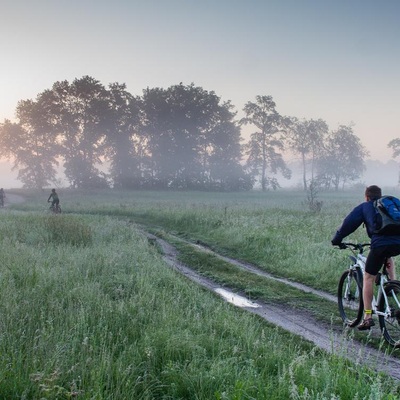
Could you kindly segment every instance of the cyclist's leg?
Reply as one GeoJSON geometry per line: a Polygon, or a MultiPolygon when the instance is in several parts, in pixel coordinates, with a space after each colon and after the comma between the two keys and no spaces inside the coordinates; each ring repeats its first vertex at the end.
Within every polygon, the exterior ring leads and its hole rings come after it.
{"type": "Polygon", "coordinates": [[[376,248],[371,248],[367,258],[364,275],[363,282],[363,291],[364,313],[364,320],[358,328],[361,330],[365,330],[375,325],[372,319],[372,305],[374,286],[375,278],[382,266],[384,261],[387,257],[384,250],[384,246],[376,248]]]}
{"type": "Polygon", "coordinates": [[[57,213],[61,212],[61,209],[59,205],[59,200],[55,199],[56,200],[52,200],[50,208],[51,209],[53,213],[57,213]]]}
{"type": "MultiPolygon", "coordinates": [[[[380,246],[375,248],[371,248],[367,258],[363,283],[364,319],[363,323],[359,327],[360,330],[368,329],[374,325],[372,318],[372,310],[373,288],[375,278],[381,268],[386,260],[400,253],[400,245],[389,245],[385,246],[380,246]]],[[[394,277],[394,262],[390,268],[390,274],[394,277]]]]}
{"type": "Polygon", "coordinates": [[[386,255],[385,256],[385,260],[386,270],[388,274],[388,276],[390,280],[394,280],[396,279],[395,266],[395,262],[393,257],[399,255],[400,253],[400,245],[398,244],[392,244],[394,245],[389,245],[377,248],[382,250],[382,254],[386,255]]]}
{"type": "Polygon", "coordinates": [[[388,273],[389,278],[390,280],[394,280],[396,279],[395,268],[395,263],[393,257],[389,257],[386,262],[386,269],[388,273]]]}
{"type": "MultiPolygon", "coordinates": [[[[372,308],[373,288],[373,283],[374,285],[376,275],[372,275],[367,272],[364,273],[363,284],[363,295],[364,309],[367,310],[371,310],[372,308]]],[[[366,314],[364,317],[367,318],[366,314]]]]}

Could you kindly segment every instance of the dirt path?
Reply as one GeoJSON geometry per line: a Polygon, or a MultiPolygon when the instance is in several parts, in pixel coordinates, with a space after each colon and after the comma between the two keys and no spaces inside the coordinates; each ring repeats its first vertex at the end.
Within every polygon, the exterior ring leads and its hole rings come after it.
{"type": "MultiPolygon", "coordinates": [[[[208,247],[204,245],[198,244],[193,245],[200,250],[214,255],[222,260],[253,273],[253,274],[277,281],[293,287],[302,291],[306,293],[311,293],[330,301],[337,302],[337,297],[327,293],[307,286],[303,284],[291,281],[287,279],[277,277],[270,274],[248,263],[247,263],[221,255],[213,251],[208,247]]],[[[183,240],[175,236],[174,238],[181,241],[183,240]]]]}
{"type": "MultiPolygon", "coordinates": [[[[206,278],[179,262],[177,258],[178,254],[176,249],[166,241],[150,234],[146,234],[150,240],[158,243],[163,252],[165,261],[174,269],[189,279],[219,295],[229,302],[261,317],[267,321],[307,340],[313,343],[318,347],[328,352],[347,358],[353,362],[369,366],[377,371],[384,372],[396,379],[400,380],[400,360],[396,358],[357,342],[348,338],[344,332],[334,331],[332,327],[315,320],[311,316],[300,314],[286,307],[281,307],[258,301],[250,302],[244,297],[238,295],[225,286],[223,288],[216,283],[206,278]]],[[[336,302],[336,297],[290,281],[276,278],[252,266],[212,252],[212,253],[227,261],[246,269],[253,273],[269,277],[291,285],[307,292],[311,292],[336,302]]],[[[198,245],[203,251],[211,252],[208,248],[198,245]]]]}
{"type": "MultiPolygon", "coordinates": [[[[219,295],[227,301],[250,312],[258,315],[267,321],[307,340],[313,343],[318,347],[328,352],[347,358],[357,364],[364,364],[378,371],[386,373],[396,379],[400,380],[400,360],[396,358],[347,338],[343,332],[334,331],[332,327],[315,320],[311,316],[300,314],[286,307],[280,307],[262,302],[251,302],[226,287],[222,287],[179,262],[177,250],[167,242],[153,235],[145,233],[150,241],[158,243],[162,249],[166,263],[181,274],[196,283],[219,295]]],[[[215,253],[205,246],[197,244],[198,249],[209,252],[226,261],[257,275],[273,279],[292,286],[305,292],[312,293],[329,300],[336,302],[336,297],[295,282],[273,276],[249,264],[215,253]]],[[[7,194],[5,206],[11,203],[21,203],[25,201],[23,196],[12,194],[7,194]]]]}

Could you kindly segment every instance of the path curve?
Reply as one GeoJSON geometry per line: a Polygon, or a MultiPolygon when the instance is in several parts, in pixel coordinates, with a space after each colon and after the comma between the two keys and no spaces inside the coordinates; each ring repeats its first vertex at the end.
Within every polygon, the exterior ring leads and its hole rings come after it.
{"type": "MultiPolygon", "coordinates": [[[[175,247],[164,240],[145,232],[148,239],[159,244],[163,252],[163,258],[168,265],[192,281],[219,295],[227,301],[261,317],[267,321],[307,340],[313,343],[318,347],[328,352],[344,357],[357,364],[362,364],[373,368],[377,371],[383,372],[400,381],[400,360],[389,355],[352,340],[342,333],[334,332],[332,328],[317,321],[308,315],[306,318],[297,311],[259,301],[255,302],[250,302],[244,297],[239,296],[232,290],[224,286],[223,288],[211,280],[202,276],[178,261],[178,253],[175,247]]],[[[250,272],[270,278],[295,287],[306,292],[313,293],[329,300],[336,301],[336,297],[295,282],[273,276],[252,265],[227,257],[220,255],[203,245],[195,244],[200,250],[210,252],[222,259],[235,265],[246,269],[250,272]]],[[[5,206],[11,203],[21,203],[25,201],[25,197],[15,194],[7,194],[5,206]]]]}
{"type": "MultiPolygon", "coordinates": [[[[395,379],[400,380],[400,360],[385,353],[353,340],[345,332],[334,331],[332,327],[320,322],[311,317],[285,307],[281,307],[260,301],[250,302],[244,297],[238,301],[239,295],[229,288],[224,287],[201,275],[180,262],[178,258],[178,251],[168,242],[149,233],[145,233],[149,240],[158,244],[162,250],[165,262],[171,267],[192,281],[223,297],[226,301],[239,306],[247,311],[258,315],[267,321],[307,340],[329,353],[348,358],[350,361],[370,367],[379,372],[384,372],[395,379]]],[[[236,261],[221,255],[220,257],[230,261],[236,261]]],[[[312,288],[301,285],[307,292],[312,288]]],[[[252,272],[259,273],[259,270],[252,268],[252,272]]]]}

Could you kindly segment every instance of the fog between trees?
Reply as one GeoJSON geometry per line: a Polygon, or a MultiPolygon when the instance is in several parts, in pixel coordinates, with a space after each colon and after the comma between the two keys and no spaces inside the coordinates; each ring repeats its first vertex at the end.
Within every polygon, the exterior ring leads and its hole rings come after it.
{"type": "MultiPolygon", "coordinates": [[[[324,120],[306,120],[280,114],[272,97],[259,95],[247,102],[243,110],[245,117],[239,120],[233,104],[229,101],[225,102],[215,93],[194,85],[177,84],[166,88],[146,88],[139,97],[129,93],[125,84],[111,83],[106,87],[93,77],[85,76],[71,82],[65,81],[55,82],[52,87],[38,94],[35,100],[20,100],[16,110],[17,123],[6,120],[0,124],[0,157],[11,160],[25,188],[43,188],[56,183],[57,169],[61,167],[70,186],[80,188],[164,189],[207,190],[249,190],[258,185],[264,190],[280,188],[279,179],[291,180],[292,172],[282,157],[287,151],[301,159],[302,186],[306,189],[311,181],[321,187],[338,189],[359,179],[364,170],[367,152],[351,126],[342,125],[332,132],[324,120]],[[247,124],[253,131],[248,142],[244,142],[240,131],[247,124]]],[[[398,155],[399,139],[394,139],[389,144],[398,155]]]]}

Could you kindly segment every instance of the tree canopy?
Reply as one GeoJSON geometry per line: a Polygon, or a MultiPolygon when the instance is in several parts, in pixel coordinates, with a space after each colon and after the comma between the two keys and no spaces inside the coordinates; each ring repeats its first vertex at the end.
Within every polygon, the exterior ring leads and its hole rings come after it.
{"type": "MultiPolygon", "coordinates": [[[[131,95],[124,83],[115,82],[106,86],[89,75],[71,81],[58,81],[31,100],[21,100],[17,106],[15,123],[5,119],[0,125],[0,157],[12,160],[14,169],[18,170],[18,178],[27,188],[43,188],[55,183],[59,165],[72,188],[98,188],[111,186],[123,189],[140,189],[250,190],[258,181],[263,190],[280,188],[277,173],[290,180],[291,172],[282,156],[287,149],[301,156],[303,168],[303,185],[307,190],[307,172],[313,177],[323,178],[326,186],[335,188],[357,179],[362,171],[367,153],[350,126],[340,126],[338,130],[330,133],[327,123],[320,119],[300,120],[295,117],[281,116],[271,95],[257,95],[254,101],[248,101],[243,108],[244,117],[238,120],[236,111],[230,101],[224,101],[214,92],[192,84],[186,85],[181,83],[165,88],[145,88],[140,96],[131,95]],[[241,129],[245,124],[255,129],[247,143],[243,143],[241,129]]],[[[397,155],[399,146],[395,139],[390,144],[397,155]]]]}
{"type": "Polygon", "coordinates": [[[246,147],[247,161],[247,167],[253,177],[261,176],[261,187],[264,192],[269,187],[276,189],[279,185],[277,179],[267,175],[268,168],[275,175],[279,169],[285,178],[290,178],[291,173],[286,164],[280,151],[283,151],[285,139],[280,135],[286,132],[288,121],[277,112],[276,105],[271,96],[256,96],[256,102],[247,102],[244,108],[245,117],[241,121],[242,124],[250,124],[256,127],[257,131],[251,134],[251,138],[246,147]]]}
{"type": "Polygon", "coordinates": [[[337,191],[341,184],[342,188],[346,183],[357,180],[365,168],[364,158],[368,153],[358,137],[354,134],[351,126],[342,125],[335,131],[331,132],[327,139],[325,146],[324,151],[318,161],[318,167],[320,176],[324,179],[325,185],[327,187],[333,186],[337,191]]]}

